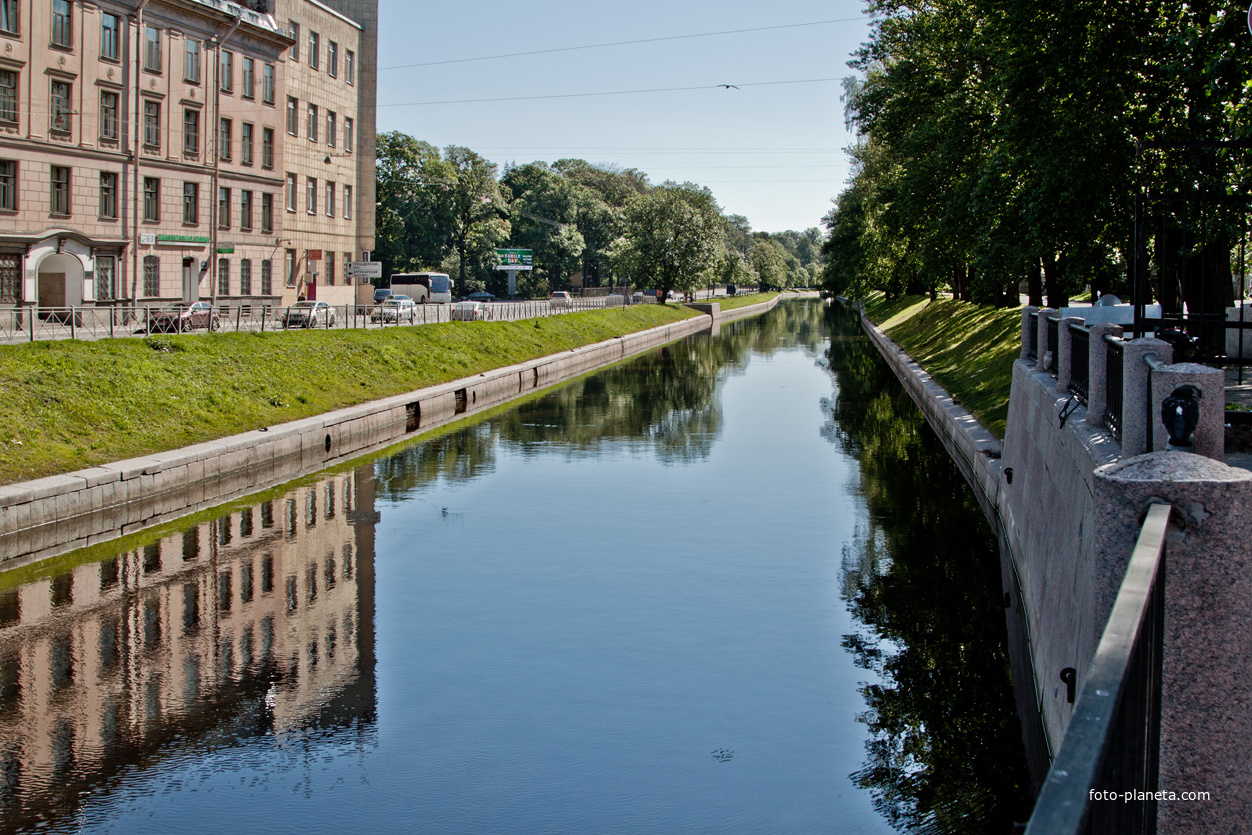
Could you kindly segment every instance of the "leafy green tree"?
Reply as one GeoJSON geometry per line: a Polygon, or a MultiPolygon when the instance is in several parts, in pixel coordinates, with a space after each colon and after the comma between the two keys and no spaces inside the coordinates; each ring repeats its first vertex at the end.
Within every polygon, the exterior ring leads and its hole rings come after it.
{"type": "Polygon", "coordinates": [[[720,261],[725,229],[720,210],[709,191],[691,184],[666,183],[635,199],[626,209],[626,232],[615,254],[618,266],[630,275],[636,285],[656,287],[659,302],[664,303],[670,291],[689,293],[696,287],[704,285],[720,261]]]}
{"type": "Polygon", "coordinates": [[[458,146],[448,146],[444,159],[448,169],[450,180],[449,198],[451,219],[450,228],[451,246],[458,259],[458,284],[461,294],[467,292],[467,265],[472,258],[474,265],[481,267],[494,262],[493,250],[507,240],[511,229],[507,216],[508,193],[496,179],[497,166],[470,149],[458,146]]]}
{"type": "Polygon", "coordinates": [[[789,272],[785,252],[772,240],[766,236],[754,240],[750,258],[752,266],[757,275],[762,289],[781,289],[789,286],[789,272]]]}
{"type": "Polygon", "coordinates": [[[450,193],[452,174],[436,147],[398,132],[379,134],[377,141],[377,194],[379,202],[376,219],[376,253],[384,263],[387,274],[437,268],[451,250],[452,219],[450,193]]]}

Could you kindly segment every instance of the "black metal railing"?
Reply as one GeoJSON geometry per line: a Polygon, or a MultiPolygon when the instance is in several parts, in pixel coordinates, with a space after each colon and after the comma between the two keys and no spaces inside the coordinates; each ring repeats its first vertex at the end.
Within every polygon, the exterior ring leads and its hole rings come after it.
{"type": "Polygon", "coordinates": [[[1121,443],[1123,418],[1123,341],[1119,338],[1106,334],[1104,338],[1106,346],[1106,404],[1104,416],[1104,424],[1116,440],[1121,443]]]}
{"type": "Polygon", "coordinates": [[[1084,407],[1088,404],[1089,384],[1090,331],[1085,327],[1071,322],[1068,327],[1071,341],[1071,348],[1069,358],[1069,369],[1070,379],[1068,385],[1068,389],[1084,407]]]}
{"type": "Polygon", "coordinates": [[[1059,322],[1057,317],[1049,316],[1046,319],[1047,344],[1044,347],[1044,354],[1051,352],[1052,356],[1050,371],[1054,377],[1057,376],[1058,349],[1059,343],[1058,339],[1059,335],[1059,322]]]}
{"type": "Polygon", "coordinates": [[[1155,833],[1157,806],[1153,793],[1157,791],[1159,770],[1161,682],[1166,564],[1165,539],[1171,512],[1169,504],[1151,505],[1065,734],[1032,814],[1026,835],[1080,835],[1084,833],[1155,833]]]}
{"type": "Polygon", "coordinates": [[[1027,350],[1027,358],[1032,362],[1037,361],[1038,354],[1037,352],[1038,316],[1037,312],[1031,312],[1028,317],[1027,350]]]}

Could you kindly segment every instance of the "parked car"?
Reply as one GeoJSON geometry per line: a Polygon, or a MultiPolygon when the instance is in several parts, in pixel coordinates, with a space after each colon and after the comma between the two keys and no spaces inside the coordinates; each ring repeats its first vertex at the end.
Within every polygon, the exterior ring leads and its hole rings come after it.
{"type": "Polygon", "coordinates": [[[200,301],[191,304],[179,303],[171,304],[152,314],[149,323],[149,331],[155,333],[173,333],[186,332],[202,328],[216,331],[220,326],[219,313],[207,302],[200,301]]]}
{"type": "Polygon", "coordinates": [[[465,299],[469,301],[486,302],[494,301],[495,297],[493,294],[485,291],[477,291],[469,294],[465,299]]]}
{"type": "Polygon", "coordinates": [[[450,318],[455,321],[479,321],[485,319],[486,309],[485,305],[481,302],[475,301],[465,301],[452,304],[450,312],[450,318]]]}
{"type": "Polygon", "coordinates": [[[327,328],[334,327],[336,319],[335,310],[324,301],[301,301],[288,308],[283,318],[283,328],[314,328],[320,326],[327,328]]]}
{"type": "Polygon", "coordinates": [[[555,291],[551,293],[550,302],[552,308],[569,308],[573,306],[572,298],[569,292],[565,291],[555,291]]]}
{"type": "Polygon", "coordinates": [[[638,291],[633,294],[632,299],[632,303],[638,304],[644,302],[644,294],[642,291],[638,291]]]}
{"type": "Polygon", "coordinates": [[[371,321],[386,323],[398,323],[402,321],[413,322],[415,317],[415,306],[413,300],[405,296],[393,296],[382,303],[379,307],[375,309],[371,316],[371,321]]]}
{"type": "Polygon", "coordinates": [[[389,288],[377,288],[374,293],[374,304],[381,304],[393,295],[393,291],[389,288]]]}

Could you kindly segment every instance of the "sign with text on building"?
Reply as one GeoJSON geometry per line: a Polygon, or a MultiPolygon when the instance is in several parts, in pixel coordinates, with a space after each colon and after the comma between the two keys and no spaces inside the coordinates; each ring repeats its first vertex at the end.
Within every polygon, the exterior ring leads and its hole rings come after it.
{"type": "Polygon", "coordinates": [[[349,280],[378,279],[382,278],[382,261],[352,261],[347,264],[345,274],[349,280]]]}
{"type": "Polygon", "coordinates": [[[323,251],[319,249],[311,249],[307,251],[307,257],[309,261],[321,261],[323,258],[323,251]]]}
{"type": "Polygon", "coordinates": [[[140,233],[140,245],[149,246],[155,245],[157,241],[157,237],[155,233],[140,233]]]}
{"type": "Polygon", "coordinates": [[[533,270],[532,249],[497,249],[496,251],[499,262],[496,269],[509,270],[533,270]]]}
{"type": "Polygon", "coordinates": [[[161,244],[168,244],[185,243],[203,245],[211,243],[209,236],[197,235],[165,234],[156,234],[156,243],[161,244]]]}

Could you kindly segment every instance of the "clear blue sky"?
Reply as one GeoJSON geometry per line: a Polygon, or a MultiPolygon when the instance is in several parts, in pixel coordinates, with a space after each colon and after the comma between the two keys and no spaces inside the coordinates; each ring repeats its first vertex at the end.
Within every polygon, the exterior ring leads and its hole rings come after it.
{"type": "Polygon", "coordinates": [[[451,144],[467,146],[499,164],[572,157],[645,170],[654,184],[670,179],[708,185],[726,212],[747,216],[755,230],[776,231],[817,226],[849,175],[839,82],[755,85],[811,79],[839,79],[849,75],[848,57],[869,35],[861,0],[776,0],[767,3],[745,0],[638,0],[629,6],[534,0],[526,3],[489,0],[462,4],[380,0],[379,131],[400,130],[442,148],[451,144]],[[393,67],[539,50],[846,19],[850,22],[399,69],[393,67]],[[467,99],[505,99],[680,87],[704,87],[685,91],[450,104],[393,105],[467,99]]]}

